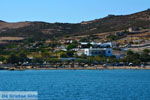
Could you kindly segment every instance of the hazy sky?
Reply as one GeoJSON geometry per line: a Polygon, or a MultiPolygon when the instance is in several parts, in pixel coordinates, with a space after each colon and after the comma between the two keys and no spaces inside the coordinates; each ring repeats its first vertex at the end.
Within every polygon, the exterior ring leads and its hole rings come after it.
{"type": "Polygon", "coordinates": [[[150,8],[150,0],[0,0],[0,20],[9,21],[9,22],[26,21],[37,21],[56,22],[69,22],[74,23],[78,22],[91,20],[101,18],[106,16],[109,14],[114,14],[118,15],[125,14],[129,14],[140,11],[150,8]]]}

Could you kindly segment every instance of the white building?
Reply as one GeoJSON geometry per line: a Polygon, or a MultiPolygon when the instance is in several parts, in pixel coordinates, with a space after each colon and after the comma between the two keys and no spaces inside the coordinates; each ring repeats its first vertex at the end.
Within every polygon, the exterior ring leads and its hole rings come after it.
{"type": "Polygon", "coordinates": [[[113,43],[112,42],[102,43],[91,42],[87,43],[89,42],[80,42],[81,46],[80,45],[81,48],[84,47],[82,48],[87,47],[88,44],[90,44],[94,47],[101,47],[102,48],[113,47],[113,43]]]}
{"type": "Polygon", "coordinates": [[[108,43],[104,43],[100,44],[100,46],[105,48],[108,47],[113,47],[113,46],[112,42],[106,42],[108,43]]]}
{"type": "Polygon", "coordinates": [[[78,53],[79,56],[83,54],[85,54],[87,56],[96,56],[101,55],[108,56],[112,56],[112,48],[84,48],[86,49],[81,49],[78,53]]]}

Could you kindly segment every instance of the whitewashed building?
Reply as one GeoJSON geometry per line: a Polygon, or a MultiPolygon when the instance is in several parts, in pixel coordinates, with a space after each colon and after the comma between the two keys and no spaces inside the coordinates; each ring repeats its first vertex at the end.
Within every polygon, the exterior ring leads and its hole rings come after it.
{"type": "Polygon", "coordinates": [[[112,48],[84,48],[86,49],[82,49],[77,53],[79,56],[83,54],[87,56],[97,56],[101,55],[108,56],[112,56],[112,48]]]}
{"type": "Polygon", "coordinates": [[[80,48],[86,48],[88,44],[91,44],[92,47],[103,48],[113,47],[114,44],[112,42],[102,43],[98,42],[100,43],[92,42],[87,43],[89,42],[80,42],[80,48]]]}

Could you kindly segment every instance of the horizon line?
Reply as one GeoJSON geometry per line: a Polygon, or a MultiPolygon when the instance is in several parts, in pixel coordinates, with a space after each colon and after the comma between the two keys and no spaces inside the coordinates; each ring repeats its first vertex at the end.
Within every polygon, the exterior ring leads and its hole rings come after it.
{"type": "Polygon", "coordinates": [[[109,16],[109,15],[120,16],[125,16],[134,14],[139,13],[145,11],[150,10],[150,8],[148,8],[145,10],[137,11],[133,13],[127,14],[119,14],[121,15],[117,14],[108,14],[105,16],[93,19],[89,20],[85,20],[78,22],[60,22],[62,21],[58,22],[60,21],[52,22],[41,20],[29,20],[15,21],[9,21],[0,19],[0,21],[8,23],[13,23],[26,22],[39,22],[52,23],[64,23],[77,24],[79,23],[93,21],[98,19],[102,19],[109,16]]]}

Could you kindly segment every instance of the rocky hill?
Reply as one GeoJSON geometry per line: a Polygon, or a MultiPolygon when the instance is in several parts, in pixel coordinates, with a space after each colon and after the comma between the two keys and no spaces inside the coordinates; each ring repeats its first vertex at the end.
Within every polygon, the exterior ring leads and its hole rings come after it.
{"type": "Polygon", "coordinates": [[[110,15],[106,17],[99,19],[94,20],[75,24],[65,23],[55,23],[37,22],[25,22],[11,23],[0,20],[0,37],[5,36],[16,36],[28,38],[32,38],[37,40],[40,39],[45,39],[57,37],[76,35],[91,34],[95,34],[105,32],[117,31],[124,30],[130,27],[139,27],[143,29],[150,29],[150,9],[144,11],[128,15],[110,15]]]}

